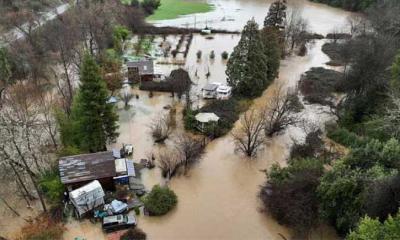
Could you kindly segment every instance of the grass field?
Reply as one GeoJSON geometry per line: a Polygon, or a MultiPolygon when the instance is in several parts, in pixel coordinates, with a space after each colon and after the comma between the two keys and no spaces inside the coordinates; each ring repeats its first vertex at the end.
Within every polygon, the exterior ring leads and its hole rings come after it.
{"type": "Polygon", "coordinates": [[[196,13],[202,13],[210,11],[214,8],[211,4],[196,2],[191,2],[183,0],[161,0],[161,6],[151,15],[146,19],[152,21],[157,20],[161,20],[172,19],[176,18],[181,15],[184,15],[196,13]]]}

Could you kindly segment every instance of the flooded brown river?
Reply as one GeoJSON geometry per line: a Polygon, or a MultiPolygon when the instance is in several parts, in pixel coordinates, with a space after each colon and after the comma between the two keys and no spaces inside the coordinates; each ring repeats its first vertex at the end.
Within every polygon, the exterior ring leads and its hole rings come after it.
{"type": "MultiPolygon", "coordinates": [[[[148,239],[182,240],[195,239],[262,239],[281,240],[283,235],[290,240],[291,230],[279,225],[275,220],[259,212],[260,204],[257,196],[260,185],[266,180],[263,171],[276,162],[284,166],[293,138],[303,138],[300,128],[292,127],[283,134],[273,138],[256,158],[250,160],[234,152],[234,145],[229,134],[210,143],[201,161],[187,175],[173,178],[167,185],[178,195],[178,206],[164,217],[153,217],[139,216],[139,225],[148,235],[148,239]]],[[[140,98],[131,100],[132,107],[128,110],[120,110],[120,135],[117,145],[124,143],[133,143],[135,148],[134,159],[148,158],[149,153],[158,148],[152,141],[148,126],[151,120],[163,111],[164,105],[171,105],[176,101],[167,94],[156,94],[151,98],[144,92],[132,90],[135,94],[139,94],[140,98]]],[[[226,64],[219,55],[224,51],[230,52],[239,40],[239,36],[223,35],[215,35],[213,39],[209,40],[195,34],[185,67],[191,74],[193,81],[201,87],[206,82],[226,82],[225,70],[226,64]],[[203,59],[198,63],[195,56],[198,50],[203,50],[203,59]],[[208,54],[213,49],[217,57],[214,61],[209,60],[208,54]],[[205,74],[209,69],[211,76],[207,81],[205,74]],[[199,77],[193,76],[196,69],[199,77]]],[[[272,0],[210,0],[217,7],[214,11],[202,14],[196,14],[197,28],[206,24],[214,28],[240,30],[247,20],[253,17],[261,24],[272,0]]],[[[320,49],[325,40],[318,40],[308,45],[308,54],[304,57],[290,57],[282,61],[279,79],[264,92],[263,96],[256,100],[253,107],[260,108],[265,104],[276,86],[282,84],[286,87],[295,87],[302,73],[313,67],[324,66],[329,59],[320,49]]],[[[304,17],[309,21],[310,27],[313,32],[324,34],[343,28],[350,13],[323,5],[311,3],[307,1],[289,1],[290,5],[302,8],[304,17]]],[[[87,224],[80,226],[69,224],[65,239],[69,240],[77,236],[86,237],[87,240],[106,238],[99,230],[99,226],[87,224]]],[[[303,117],[321,125],[331,117],[321,112],[321,108],[314,106],[306,106],[303,117]]],[[[142,179],[147,189],[156,184],[164,184],[160,171],[156,169],[142,171],[142,179]]],[[[156,22],[157,25],[183,26],[187,23],[194,24],[194,18],[192,14],[178,19],[156,22]]],[[[333,230],[325,226],[313,232],[312,239],[338,239],[333,230]]],[[[165,66],[157,66],[165,72],[177,67],[165,66]]]]}

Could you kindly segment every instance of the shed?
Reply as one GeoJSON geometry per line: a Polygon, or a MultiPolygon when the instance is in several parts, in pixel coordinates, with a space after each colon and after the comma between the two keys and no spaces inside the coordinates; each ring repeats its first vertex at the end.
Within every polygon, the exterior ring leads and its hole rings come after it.
{"type": "Polygon", "coordinates": [[[69,156],[60,158],[59,163],[59,170],[60,174],[61,182],[68,187],[69,190],[75,189],[84,185],[93,180],[97,180],[101,183],[104,188],[112,190],[114,187],[113,179],[116,175],[115,163],[115,159],[111,150],[107,152],[102,152],[69,156]]]}
{"type": "Polygon", "coordinates": [[[104,205],[104,198],[105,194],[101,185],[99,181],[95,180],[73,191],[69,192],[69,196],[71,201],[74,206],[79,217],[80,217],[87,212],[92,210],[97,207],[104,205]]]}
{"type": "Polygon", "coordinates": [[[142,59],[137,59],[133,61],[129,61],[127,62],[128,76],[129,81],[136,82],[152,80],[153,79],[154,71],[154,64],[152,59],[148,58],[140,58],[142,59]]]}
{"type": "Polygon", "coordinates": [[[213,113],[201,112],[203,113],[199,113],[196,115],[195,116],[196,121],[200,123],[199,126],[200,131],[203,131],[205,126],[208,124],[210,124],[218,122],[220,118],[214,113],[213,113]]]}

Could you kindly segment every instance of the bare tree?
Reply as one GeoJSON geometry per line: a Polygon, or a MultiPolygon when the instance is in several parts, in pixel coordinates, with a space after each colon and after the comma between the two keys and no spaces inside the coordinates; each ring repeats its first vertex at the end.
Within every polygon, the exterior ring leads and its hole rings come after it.
{"type": "Polygon", "coordinates": [[[124,93],[122,93],[122,97],[124,104],[125,109],[128,109],[129,107],[129,102],[133,97],[133,95],[128,91],[124,91],[124,93]]]}
{"type": "Polygon", "coordinates": [[[265,127],[265,132],[266,136],[270,137],[279,132],[283,130],[290,125],[296,124],[300,119],[298,115],[296,115],[303,107],[298,97],[297,90],[289,90],[285,91],[282,85],[279,85],[275,90],[271,98],[267,104],[265,111],[265,121],[264,119],[265,127]]]}
{"type": "Polygon", "coordinates": [[[297,46],[300,46],[305,43],[306,39],[306,35],[308,28],[308,24],[307,20],[302,17],[302,12],[300,8],[296,7],[294,7],[290,12],[285,20],[285,42],[290,52],[291,51],[297,46]]]}
{"type": "Polygon", "coordinates": [[[254,110],[245,113],[240,120],[240,127],[232,133],[236,147],[236,150],[245,154],[249,157],[254,157],[261,146],[265,143],[266,139],[263,133],[264,125],[264,120],[262,114],[258,113],[254,110]]]}
{"type": "Polygon", "coordinates": [[[155,142],[160,143],[164,142],[169,136],[171,134],[172,130],[172,123],[171,119],[170,114],[164,114],[160,113],[154,118],[149,126],[153,137],[155,141],[155,142]]]}
{"type": "Polygon", "coordinates": [[[202,141],[190,136],[186,134],[182,134],[177,137],[177,138],[174,143],[175,143],[175,147],[177,151],[178,157],[180,164],[183,166],[185,174],[188,171],[191,166],[200,160],[201,156],[204,151],[204,147],[205,147],[202,141]]]}
{"type": "Polygon", "coordinates": [[[168,180],[172,178],[177,172],[179,168],[181,165],[178,158],[177,153],[169,150],[160,151],[158,155],[158,166],[161,170],[162,174],[162,176],[168,180]]]}

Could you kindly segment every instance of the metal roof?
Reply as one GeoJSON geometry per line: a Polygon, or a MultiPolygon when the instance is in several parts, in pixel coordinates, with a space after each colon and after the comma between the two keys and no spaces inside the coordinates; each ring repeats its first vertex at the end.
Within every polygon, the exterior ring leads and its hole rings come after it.
{"type": "Polygon", "coordinates": [[[59,161],[59,170],[60,174],[61,182],[65,184],[88,181],[108,177],[115,177],[116,175],[115,162],[114,157],[111,151],[107,152],[102,152],[63,157],[59,161]]]}
{"type": "Polygon", "coordinates": [[[215,91],[218,87],[220,85],[213,83],[209,83],[211,84],[206,84],[202,89],[202,90],[207,91],[215,91]]]}
{"type": "Polygon", "coordinates": [[[128,68],[137,67],[139,70],[139,74],[142,75],[150,75],[154,74],[154,67],[153,60],[151,59],[141,59],[143,60],[134,61],[130,61],[126,64],[128,68]]]}
{"type": "Polygon", "coordinates": [[[198,113],[195,117],[197,121],[202,122],[200,123],[216,122],[220,119],[219,118],[215,113],[198,113]]]}

